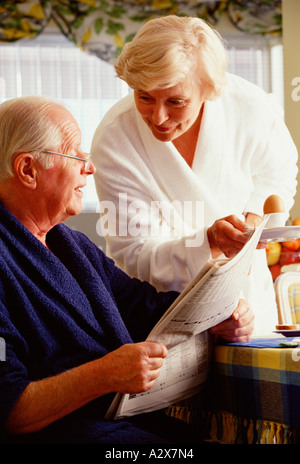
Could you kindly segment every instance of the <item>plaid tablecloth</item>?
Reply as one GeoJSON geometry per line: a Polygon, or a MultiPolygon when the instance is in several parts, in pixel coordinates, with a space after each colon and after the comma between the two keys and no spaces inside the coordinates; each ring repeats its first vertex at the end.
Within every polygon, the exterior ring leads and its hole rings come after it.
{"type": "Polygon", "coordinates": [[[211,438],[217,441],[232,443],[236,442],[249,443],[300,443],[300,349],[295,338],[282,338],[278,339],[265,339],[254,340],[246,344],[215,345],[209,392],[211,409],[207,416],[210,422],[209,429],[211,438]]]}
{"type": "Polygon", "coordinates": [[[175,416],[194,424],[207,441],[223,443],[242,443],[253,444],[268,443],[281,444],[300,443],[300,348],[295,338],[283,338],[276,339],[255,339],[248,343],[242,344],[215,345],[210,378],[207,386],[205,400],[201,397],[194,397],[188,400],[183,404],[174,406],[170,413],[175,416]]]}

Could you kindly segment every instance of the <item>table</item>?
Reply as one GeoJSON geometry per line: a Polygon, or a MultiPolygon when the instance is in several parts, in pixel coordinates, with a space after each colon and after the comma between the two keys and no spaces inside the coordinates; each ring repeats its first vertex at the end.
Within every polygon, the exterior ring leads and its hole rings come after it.
{"type": "Polygon", "coordinates": [[[296,339],[281,337],[283,338],[254,339],[250,342],[242,344],[215,345],[210,375],[206,390],[205,401],[201,398],[193,398],[187,401],[181,408],[177,405],[177,410],[174,415],[197,425],[207,441],[223,443],[244,443],[251,444],[270,443],[283,444],[300,443],[300,346],[281,346],[282,341],[286,345],[296,339]]]}

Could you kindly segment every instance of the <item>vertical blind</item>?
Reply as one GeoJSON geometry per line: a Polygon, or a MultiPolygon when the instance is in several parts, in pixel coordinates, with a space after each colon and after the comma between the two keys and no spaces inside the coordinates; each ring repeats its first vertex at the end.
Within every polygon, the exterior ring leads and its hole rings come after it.
{"type": "MultiPolygon", "coordinates": [[[[32,40],[0,45],[0,101],[24,95],[44,95],[62,100],[78,121],[82,134],[82,149],[88,152],[94,132],[100,121],[109,108],[121,98],[129,93],[129,89],[125,83],[116,77],[113,66],[83,51],[72,44],[63,36],[46,32],[32,40]]],[[[229,71],[241,76],[263,88],[268,92],[275,92],[279,100],[283,105],[282,48],[280,44],[275,46],[267,39],[246,36],[248,38],[225,37],[228,43],[229,63],[229,71]]],[[[96,211],[98,203],[93,179],[89,178],[84,197],[83,209],[87,211],[96,211]]]]}

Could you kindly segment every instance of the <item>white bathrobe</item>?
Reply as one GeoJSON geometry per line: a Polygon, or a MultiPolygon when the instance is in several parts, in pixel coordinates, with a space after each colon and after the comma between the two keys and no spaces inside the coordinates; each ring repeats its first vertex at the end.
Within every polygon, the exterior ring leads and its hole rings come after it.
{"type": "MultiPolygon", "coordinates": [[[[156,139],[137,111],[132,94],[119,102],[108,112],[96,130],[91,150],[96,168],[95,180],[100,202],[101,214],[100,225],[107,242],[107,253],[130,275],[150,282],[160,290],[182,290],[185,286],[211,256],[206,231],[215,220],[230,214],[242,215],[251,212],[262,216],[264,200],[271,194],[279,194],[284,201],[287,215],[292,205],[296,188],[297,164],[297,151],[282,118],[282,111],[271,97],[255,86],[236,76],[228,75],[228,83],[222,96],[214,101],[206,101],[192,168],[190,168],[171,142],[161,142],[156,139]]],[[[242,294],[250,304],[255,314],[255,332],[260,334],[269,333],[276,327],[277,315],[272,279],[266,263],[265,250],[257,250],[250,276],[242,294]]]]}

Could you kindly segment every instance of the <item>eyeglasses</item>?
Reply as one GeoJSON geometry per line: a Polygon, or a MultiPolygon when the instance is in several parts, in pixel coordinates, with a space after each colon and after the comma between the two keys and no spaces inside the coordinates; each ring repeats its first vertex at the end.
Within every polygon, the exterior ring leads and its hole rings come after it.
{"type": "Polygon", "coordinates": [[[84,158],[80,158],[80,157],[63,154],[48,150],[42,150],[43,153],[53,154],[68,158],[69,158],[81,161],[85,163],[84,169],[85,167],[85,172],[87,172],[90,170],[92,163],[91,158],[89,154],[85,154],[86,157],[84,158]]]}

